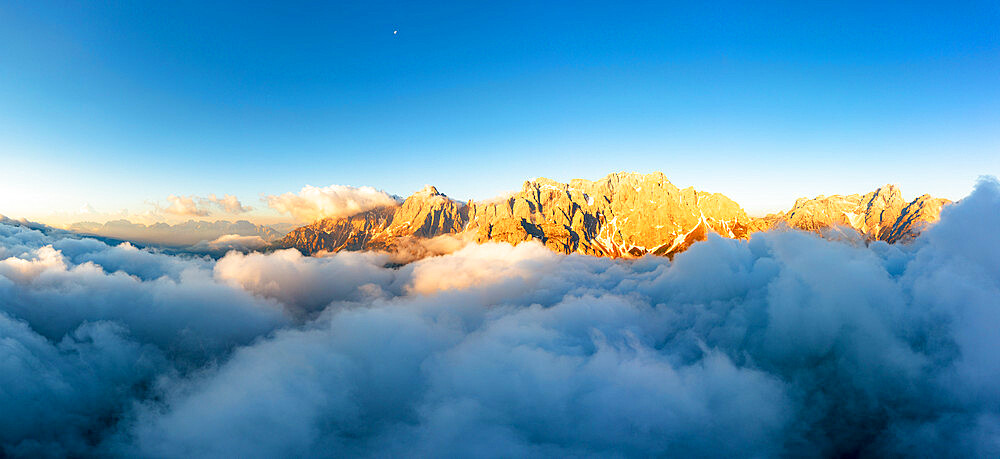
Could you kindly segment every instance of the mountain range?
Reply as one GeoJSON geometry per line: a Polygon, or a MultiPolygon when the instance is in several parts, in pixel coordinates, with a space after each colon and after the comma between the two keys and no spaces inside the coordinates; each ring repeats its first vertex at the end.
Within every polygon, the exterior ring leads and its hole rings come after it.
{"type": "Polygon", "coordinates": [[[405,199],[401,204],[378,207],[346,217],[325,218],[293,230],[272,244],[272,248],[295,248],[306,254],[328,252],[368,250],[395,251],[418,240],[450,235],[481,243],[491,241],[515,244],[535,239],[553,251],[612,257],[637,257],[649,254],[672,256],[712,233],[730,238],[747,239],[752,233],[785,227],[821,233],[853,233],[867,241],[901,242],[913,239],[929,224],[937,220],[943,207],[951,201],[924,195],[909,202],[903,200],[898,186],[887,185],[867,194],[837,195],[798,199],[789,211],[758,218],[750,217],[736,202],[721,194],[676,187],[661,173],[614,173],[595,181],[576,179],[563,183],[544,178],[526,181],[520,191],[504,198],[481,202],[457,202],[430,185],[405,199]]]}
{"type": "Polygon", "coordinates": [[[85,222],[74,223],[66,229],[80,235],[105,237],[145,244],[174,248],[186,248],[199,243],[213,241],[225,236],[259,237],[262,243],[272,242],[279,239],[287,232],[275,227],[255,224],[245,220],[233,221],[201,221],[191,220],[178,224],[156,223],[149,225],[122,220],[113,220],[105,223],[85,222]]]}

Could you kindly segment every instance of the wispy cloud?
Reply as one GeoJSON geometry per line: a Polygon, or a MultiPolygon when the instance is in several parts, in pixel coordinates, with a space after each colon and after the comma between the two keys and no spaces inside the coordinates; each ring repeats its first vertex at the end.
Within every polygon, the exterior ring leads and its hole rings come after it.
{"type": "Polygon", "coordinates": [[[227,194],[220,198],[213,194],[212,194],[206,199],[210,202],[213,203],[225,212],[232,214],[239,214],[248,212],[254,209],[252,207],[243,205],[235,196],[227,194]]]}
{"type": "Polygon", "coordinates": [[[239,214],[251,211],[252,207],[243,205],[236,196],[227,194],[220,197],[211,193],[208,197],[169,195],[166,200],[169,204],[165,207],[154,204],[154,208],[159,211],[167,214],[185,217],[205,217],[212,214],[212,209],[218,210],[230,214],[239,214]]]}
{"type": "Polygon", "coordinates": [[[208,216],[211,212],[196,201],[194,196],[181,196],[171,195],[166,198],[170,205],[162,209],[163,212],[174,215],[181,216],[194,216],[201,217],[208,216]]]}

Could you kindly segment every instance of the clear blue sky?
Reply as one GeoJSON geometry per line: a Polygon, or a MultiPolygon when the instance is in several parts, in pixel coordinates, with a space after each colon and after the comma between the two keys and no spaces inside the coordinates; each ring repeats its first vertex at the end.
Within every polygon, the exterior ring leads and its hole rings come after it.
{"type": "Polygon", "coordinates": [[[39,218],[88,203],[99,210],[140,209],[169,195],[233,194],[260,209],[259,195],[299,190],[303,185],[370,185],[404,196],[429,182],[455,198],[486,198],[517,187],[527,177],[597,178],[615,170],[663,171],[676,185],[726,193],[753,212],[786,208],[801,195],[862,192],[888,182],[899,183],[910,197],[927,192],[957,199],[968,192],[979,174],[1000,174],[1000,4],[996,2],[789,2],[758,6],[745,2],[694,3],[548,2],[316,2],[23,2],[0,3],[0,214],[39,218]]]}

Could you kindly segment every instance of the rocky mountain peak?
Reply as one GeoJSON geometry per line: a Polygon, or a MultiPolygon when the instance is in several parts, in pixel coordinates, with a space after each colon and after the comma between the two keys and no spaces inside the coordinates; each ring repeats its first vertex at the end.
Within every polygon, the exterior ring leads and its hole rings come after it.
{"type": "Polygon", "coordinates": [[[942,204],[926,202],[931,199],[927,194],[909,203],[903,200],[900,188],[893,184],[887,184],[871,192],[861,195],[856,194],[846,195],[819,196],[813,199],[801,198],[796,201],[791,210],[779,218],[769,217],[769,225],[757,225],[759,229],[767,229],[782,222],[786,223],[791,227],[811,231],[820,232],[827,228],[852,228],[867,240],[879,240],[891,242],[913,238],[925,226],[924,222],[937,220],[942,204]]]}
{"type": "Polygon", "coordinates": [[[884,194],[892,196],[901,196],[901,192],[897,184],[887,184],[879,188],[874,192],[877,194],[884,194]]]}
{"type": "Polygon", "coordinates": [[[393,215],[390,226],[386,230],[390,235],[399,236],[433,237],[437,235],[456,232],[461,229],[463,223],[460,211],[464,204],[453,201],[438,191],[436,187],[428,185],[406,199],[393,215]]]}
{"type": "Polygon", "coordinates": [[[902,197],[900,189],[896,185],[888,184],[877,189],[873,192],[867,194],[863,197],[863,201],[867,203],[878,203],[883,206],[900,207],[906,204],[902,197]]]}
{"type": "Polygon", "coordinates": [[[798,199],[788,212],[751,219],[738,204],[722,194],[699,191],[692,187],[679,189],[661,173],[617,172],[596,180],[575,179],[565,183],[542,177],[524,182],[519,192],[489,201],[463,203],[452,200],[429,185],[413,194],[400,204],[372,210],[351,217],[325,220],[298,229],[280,242],[278,247],[296,247],[308,253],[324,250],[393,250],[407,238],[429,238],[444,234],[466,234],[477,242],[506,242],[514,244],[535,239],[556,252],[618,257],[633,257],[651,254],[672,256],[713,232],[728,238],[748,238],[752,232],[769,230],[781,225],[825,234],[827,228],[856,231],[866,239],[892,242],[911,239],[931,222],[936,221],[941,209],[949,201],[923,196],[910,203],[903,201],[897,185],[886,185],[866,194],[837,195],[798,199]]]}
{"type": "Polygon", "coordinates": [[[437,196],[441,194],[435,186],[427,184],[420,190],[414,193],[412,196],[426,197],[427,196],[437,196]]]}

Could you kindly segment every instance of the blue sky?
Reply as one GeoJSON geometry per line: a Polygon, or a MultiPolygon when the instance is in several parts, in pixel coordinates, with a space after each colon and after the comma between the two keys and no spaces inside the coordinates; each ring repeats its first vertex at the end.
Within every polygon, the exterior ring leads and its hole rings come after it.
{"type": "Polygon", "coordinates": [[[0,4],[0,155],[5,173],[0,183],[0,214],[52,221],[87,204],[105,213],[144,210],[172,195],[234,194],[266,216],[260,196],[298,190],[305,185],[369,185],[405,196],[428,182],[455,198],[489,198],[536,176],[595,179],[614,171],[662,171],[677,185],[725,193],[753,213],[785,209],[799,196],[863,192],[885,183],[899,183],[909,198],[925,192],[955,199],[966,195],[980,174],[1000,175],[1000,4],[993,2],[902,2],[774,3],[764,6],[735,2],[666,5],[656,2],[323,3],[185,2],[9,2],[0,4]]]}

